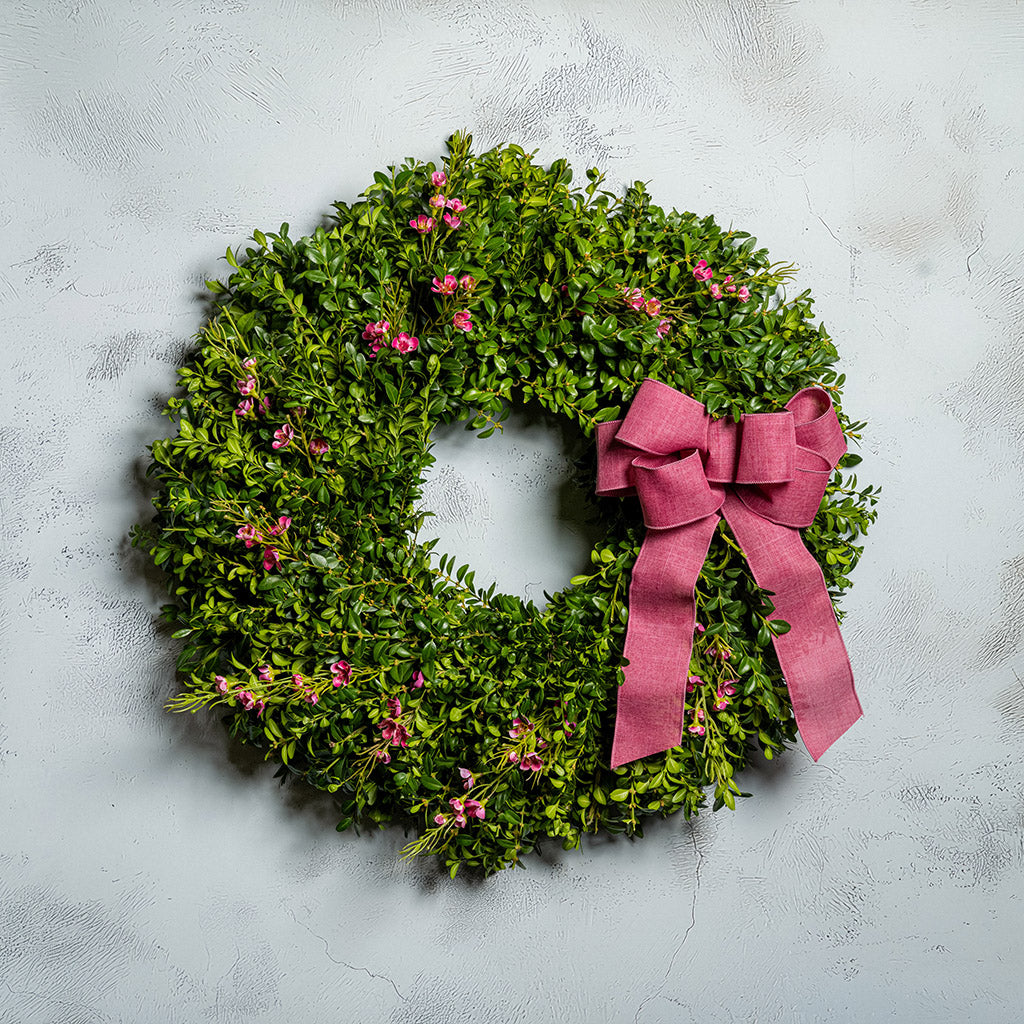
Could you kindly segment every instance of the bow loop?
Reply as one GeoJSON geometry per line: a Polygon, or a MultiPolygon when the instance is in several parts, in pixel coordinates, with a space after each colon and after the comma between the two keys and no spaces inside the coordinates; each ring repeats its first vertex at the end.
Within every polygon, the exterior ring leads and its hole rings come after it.
{"type": "Polygon", "coordinates": [[[793,479],[796,459],[796,439],[793,413],[787,411],[778,413],[761,413],[742,416],[739,453],[734,480],[737,484],[762,484],[787,482],[793,479]]]}
{"type": "Polygon", "coordinates": [[[644,523],[650,529],[669,529],[691,523],[715,513],[723,503],[725,492],[721,486],[712,488],[705,475],[698,451],[679,459],[663,456],[641,455],[632,462],[634,484],[642,507],[644,523]]]}
{"type": "Polygon", "coordinates": [[[618,431],[618,441],[641,451],[663,455],[693,449],[707,450],[708,417],[702,403],[658,381],[648,378],[642,382],[618,431]]]}

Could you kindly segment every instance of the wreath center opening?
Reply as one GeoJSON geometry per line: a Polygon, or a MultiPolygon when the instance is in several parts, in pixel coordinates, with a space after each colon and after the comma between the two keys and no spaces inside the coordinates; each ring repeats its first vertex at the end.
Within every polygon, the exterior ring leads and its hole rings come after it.
{"type": "Polygon", "coordinates": [[[571,577],[587,569],[590,550],[601,536],[595,505],[584,485],[586,441],[574,427],[533,407],[513,409],[498,432],[481,439],[463,421],[435,427],[431,436],[434,465],[427,470],[418,509],[431,512],[420,530],[420,540],[438,539],[435,552],[454,556],[458,564],[467,563],[475,571],[478,585],[496,583],[498,590],[545,607],[548,595],[565,588],[571,577]]]}

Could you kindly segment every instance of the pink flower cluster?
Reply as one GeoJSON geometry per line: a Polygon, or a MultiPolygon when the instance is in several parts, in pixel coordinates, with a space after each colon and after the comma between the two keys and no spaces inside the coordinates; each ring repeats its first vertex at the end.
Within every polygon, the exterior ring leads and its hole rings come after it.
{"type": "Polygon", "coordinates": [[[661,301],[655,298],[646,298],[639,288],[623,288],[623,300],[627,306],[635,311],[644,313],[651,318],[658,318],[659,322],[656,330],[659,337],[664,337],[670,331],[671,318],[661,318],[661,301]]]}
{"type": "Polygon", "coordinates": [[[266,702],[261,699],[257,699],[254,694],[249,691],[243,690],[239,690],[235,695],[239,702],[245,710],[255,710],[261,716],[266,706],[266,702]]]}
{"type": "Polygon", "coordinates": [[[368,341],[371,352],[371,358],[375,357],[377,353],[383,347],[387,340],[387,335],[390,330],[390,323],[386,320],[380,320],[380,321],[367,323],[362,333],[362,338],[368,341]]]}
{"type": "MultiPolygon", "coordinates": [[[[367,323],[362,333],[362,339],[369,341],[370,358],[375,358],[379,351],[386,345],[391,326],[388,320],[380,320],[381,321],[367,323]]],[[[413,351],[418,347],[419,339],[405,332],[400,332],[391,342],[391,346],[403,354],[413,351]]]]}
{"type": "MultiPolygon", "coordinates": [[[[402,713],[402,706],[399,697],[388,698],[387,705],[390,715],[377,724],[382,733],[382,738],[392,745],[403,748],[408,747],[409,733],[405,725],[400,721],[402,713]]],[[[385,751],[379,751],[377,757],[385,763],[390,763],[390,755],[385,751]]]]}
{"type": "Polygon", "coordinates": [[[418,347],[419,341],[417,337],[412,336],[405,332],[401,332],[392,341],[392,347],[404,354],[414,351],[418,347]]]}
{"type": "Polygon", "coordinates": [[[721,711],[728,707],[730,703],[729,697],[733,696],[736,692],[735,684],[738,680],[726,680],[720,685],[716,691],[716,697],[713,707],[717,710],[721,711]]]}
{"type": "Polygon", "coordinates": [[[307,684],[302,675],[298,673],[291,675],[292,686],[302,697],[305,702],[316,705],[319,701],[319,694],[311,684],[307,684]]]}
{"type": "MultiPolygon", "coordinates": [[[[520,770],[526,772],[537,772],[542,768],[544,763],[541,757],[535,750],[521,756],[515,751],[509,751],[507,758],[510,763],[517,764],[520,770]]],[[[536,725],[527,719],[516,717],[513,721],[511,729],[508,734],[511,739],[516,740],[520,739],[524,736],[535,731],[536,725]]],[[[535,746],[539,749],[544,749],[547,745],[543,739],[538,738],[535,746]]]]}
{"type": "Polygon", "coordinates": [[[468,292],[472,292],[477,282],[470,274],[464,274],[460,279],[451,274],[446,274],[443,279],[433,277],[431,289],[435,293],[443,295],[453,295],[459,287],[468,292]]]}
{"type": "MultiPolygon", "coordinates": [[[[750,298],[750,291],[745,285],[737,287],[733,282],[733,275],[727,275],[721,285],[713,282],[709,287],[709,294],[717,300],[723,299],[723,293],[735,294],[738,299],[745,301],[750,298]]],[[[714,272],[705,259],[701,259],[694,267],[693,276],[699,281],[712,281],[714,272]]]]}
{"type": "MultiPolygon", "coordinates": [[[[466,209],[466,205],[459,199],[446,197],[440,190],[449,182],[444,171],[436,171],[431,173],[430,180],[432,186],[436,191],[428,201],[428,205],[440,215],[443,210],[442,220],[449,230],[457,230],[461,225],[462,221],[459,215],[466,209]]],[[[409,225],[421,235],[430,234],[436,225],[434,217],[422,214],[410,219],[409,225]]]]}
{"type": "MultiPolygon", "coordinates": [[[[247,690],[239,690],[234,693],[235,697],[245,710],[256,710],[258,715],[262,715],[267,703],[261,699],[257,699],[253,693],[247,690]]],[[[230,686],[225,677],[215,674],[214,680],[217,691],[227,695],[230,691],[230,686]]]]}
{"type": "MultiPolygon", "coordinates": [[[[236,538],[243,540],[247,549],[264,542],[263,536],[252,524],[245,524],[236,531],[236,538]]],[[[266,571],[270,571],[278,567],[281,562],[280,554],[275,547],[269,545],[264,547],[263,556],[263,566],[266,571]]],[[[282,514],[268,532],[269,536],[280,536],[292,525],[292,518],[282,514]]]]}
{"type": "Polygon", "coordinates": [[[351,666],[346,660],[338,660],[330,665],[330,670],[332,673],[332,683],[334,688],[348,686],[351,680],[351,666]]]}
{"type": "MultiPolygon", "coordinates": [[[[258,401],[258,406],[254,405],[258,383],[256,376],[251,374],[246,377],[235,381],[238,391],[243,397],[234,411],[235,416],[243,418],[253,413],[256,408],[265,414],[269,412],[270,406],[270,401],[268,397],[264,397],[258,401]]],[[[248,357],[241,363],[244,369],[250,370],[256,366],[256,358],[248,357]]]]}
{"type": "MultiPolygon", "coordinates": [[[[449,803],[454,813],[453,820],[457,827],[464,828],[467,824],[469,818],[474,817],[483,820],[486,816],[485,808],[481,803],[473,799],[462,800],[458,798],[450,798],[449,803]]],[[[447,819],[443,814],[439,814],[434,817],[435,824],[444,824],[447,819]]]]}

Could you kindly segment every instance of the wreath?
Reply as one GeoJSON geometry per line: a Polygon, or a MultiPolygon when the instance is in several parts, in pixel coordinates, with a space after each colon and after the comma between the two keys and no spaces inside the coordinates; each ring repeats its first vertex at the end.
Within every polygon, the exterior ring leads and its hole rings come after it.
{"type": "MultiPolygon", "coordinates": [[[[784,295],[794,268],[772,263],[753,237],[700,216],[659,209],[638,181],[619,200],[594,168],[579,189],[564,159],[545,168],[515,144],[473,155],[470,136],[456,133],[441,167],[411,159],[380,173],[357,202],[335,204],[333,216],[306,238],[256,232],[244,255],[227,250],[228,282],[211,281],[213,308],[166,410],[177,432],[151,444],[156,516],[134,535],[167,573],[172,600],[162,611],[182,645],[175,711],[220,710],[232,736],[280,763],[279,774],[335,794],[340,829],[400,823],[416,832],[405,854],[437,854],[453,875],[463,865],[488,873],[517,864],[547,836],[571,849],[597,830],[641,836],[645,817],[736,805],[738,773],[757,750],[770,759],[796,737],[797,722],[773,642],[787,631],[767,590],[759,587],[733,533],[716,518],[709,529],[707,557],[693,586],[686,663],[678,666],[686,701],[669,748],[613,765],[611,749],[630,613],[629,585],[647,531],[637,501],[594,499],[604,536],[590,553],[590,567],[542,607],[477,584],[471,567],[434,548],[419,500],[431,457],[431,429],[460,421],[486,439],[516,406],[532,402],[590,438],[623,414],[647,377],[684,395],[717,425],[784,409],[794,394],[813,386],[831,402],[846,438],[861,431],[841,410],[837,353],[824,327],[813,321],[810,294],[784,295]]],[[[877,498],[846,471],[861,460],[847,453],[814,502],[817,515],[801,535],[833,599],[845,591],[877,498]]],[[[579,470],[593,478],[594,458],[579,470]]]]}

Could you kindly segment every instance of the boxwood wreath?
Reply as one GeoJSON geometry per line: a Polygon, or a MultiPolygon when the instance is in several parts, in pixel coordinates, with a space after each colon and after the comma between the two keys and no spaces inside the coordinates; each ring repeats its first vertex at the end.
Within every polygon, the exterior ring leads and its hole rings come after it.
{"type": "MultiPolygon", "coordinates": [[[[441,167],[410,159],[379,174],[356,203],[337,202],[329,222],[302,239],[256,231],[243,256],[227,250],[228,282],[209,282],[215,305],[167,408],[177,433],[152,443],[156,517],[135,535],[167,573],[173,600],[162,611],[181,641],[182,692],[169,703],[177,711],[217,708],[234,738],[262,749],[284,774],[336,795],[340,829],[398,822],[417,833],[404,853],[439,855],[453,876],[462,865],[488,873],[517,864],[547,836],[577,848],[583,834],[601,830],[641,837],[644,818],[704,808],[735,807],[737,775],[757,749],[770,759],[796,737],[792,710],[770,641],[770,598],[759,591],[734,540],[721,523],[697,586],[698,623],[682,744],[612,771],[608,756],[621,671],[630,571],[645,533],[635,500],[594,502],[605,533],[590,555],[590,568],[542,607],[476,584],[472,568],[423,539],[428,512],[418,507],[435,425],[462,421],[486,439],[514,407],[533,402],[592,437],[596,423],[618,417],[646,375],[673,385],[721,416],[780,409],[797,390],[814,383],[830,392],[849,438],[863,428],[842,413],[836,349],[824,327],[813,320],[810,294],[783,295],[794,268],[772,263],[750,234],[721,228],[712,217],[661,210],[638,181],[618,200],[593,168],[581,190],[564,159],[543,168],[515,144],[473,155],[470,136],[456,133],[441,167]]],[[[848,588],[863,534],[875,516],[875,492],[844,471],[861,460],[846,455],[804,539],[822,566],[833,599],[848,588]]]]}

